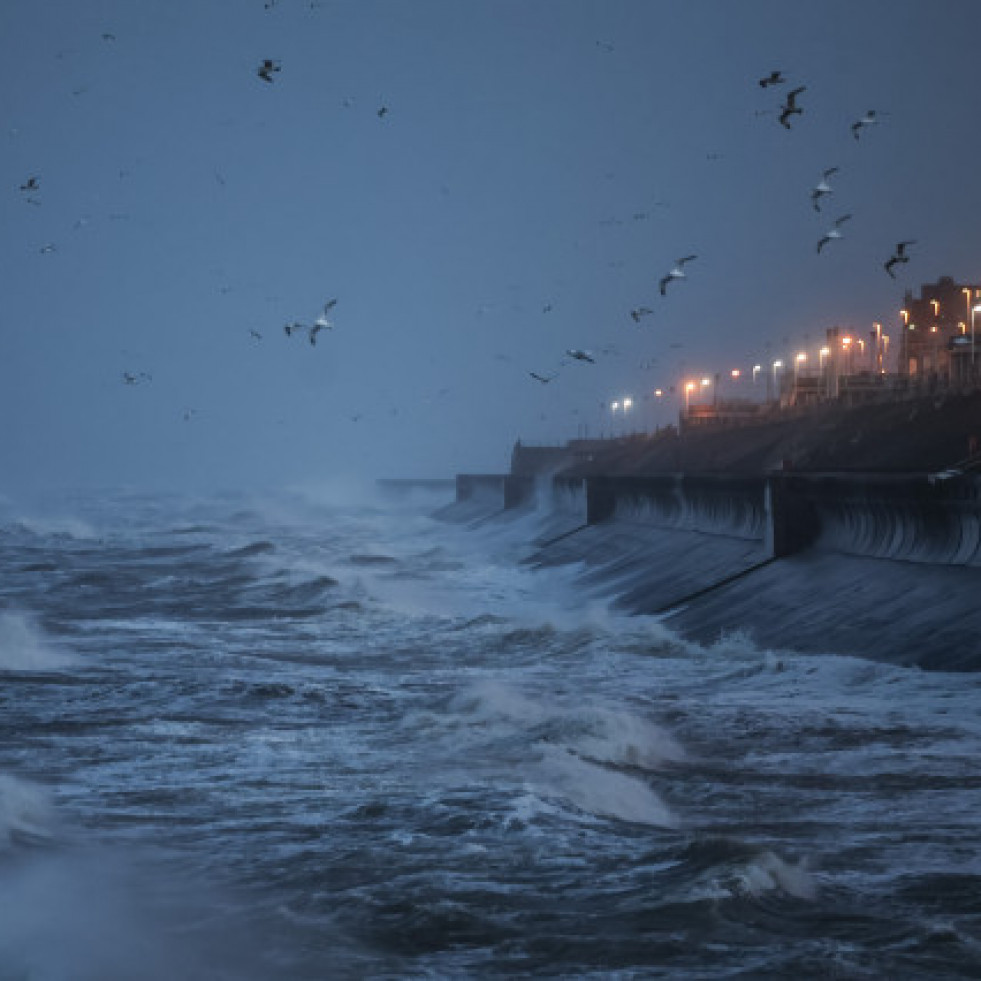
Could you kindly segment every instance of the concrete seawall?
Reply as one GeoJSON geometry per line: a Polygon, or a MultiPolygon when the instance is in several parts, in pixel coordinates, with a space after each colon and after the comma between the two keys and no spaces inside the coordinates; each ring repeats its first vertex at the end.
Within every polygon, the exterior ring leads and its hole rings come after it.
{"type": "Polygon", "coordinates": [[[661,615],[685,636],[709,644],[728,632],[745,631],[757,644],[802,651],[832,651],[933,668],[975,670],[981,665],[981,480],[969,474],[937,479],[922,475],[801,474],[779,472],[757,477],[681,475],[556,477],[543,484],[478,481],[464,481],[464,502],[474,502],[474,487],[480,487],[485,514],[538,506],[542,524],[528,563],[537,566],[581,563],[578,579],[584,589],[630,612],[661,615]]]}

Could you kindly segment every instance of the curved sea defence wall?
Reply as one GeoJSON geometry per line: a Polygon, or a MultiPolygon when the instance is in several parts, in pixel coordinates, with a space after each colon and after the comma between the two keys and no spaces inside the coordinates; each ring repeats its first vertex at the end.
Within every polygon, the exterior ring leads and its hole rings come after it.
{"type": "Polygon", "coordinates": [[[541,524],[527,563],[536,567],[577,564],[576,580],[587,594],[607,599],[628,612],[661,616],[684,636],[708,645],[727,633],[744,632],[757,644],[798,651],[839,652],[931,668],[981,670],[981,478],[966,474],[908,475],[816,474],[777,472],[757,477],[669,474],[650,476],[555,476],[544,489],[529,480],[507,492],[504,478],[464,481],[459,520],[490,517],[537,505],[541,524]]]}

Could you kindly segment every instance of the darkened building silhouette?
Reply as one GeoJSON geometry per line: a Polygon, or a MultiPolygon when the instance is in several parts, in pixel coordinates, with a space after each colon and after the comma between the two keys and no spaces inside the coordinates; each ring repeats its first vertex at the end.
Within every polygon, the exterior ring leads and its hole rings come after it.
{"type": "Polygon", "coordinates": [[[936,284],[923,284],[918,299],[908,290],[904,296],[899,353],[899,373],[913,382],[952,385],[969,384],[978,377],[977,363],[981,358],[981,326],[981,284],[961,284],[948,277],[941,277],[936,284]]]}

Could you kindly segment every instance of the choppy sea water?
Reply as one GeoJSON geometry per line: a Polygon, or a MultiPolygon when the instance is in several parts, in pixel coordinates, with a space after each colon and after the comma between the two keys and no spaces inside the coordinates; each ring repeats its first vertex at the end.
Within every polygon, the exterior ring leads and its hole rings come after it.
{"type": "Polygon", "coordinates": [[[538,518],[465,528],[432,520],[438,496],[376,501],[369,494],[190,500],[119,495],[0,510],[0,979],[280,979],[444,977],[981,978],[981,683],[975,675],[926,673],[841,655],[795,656],[731,636],[706,649],[685,643],[650,618],[621,617],[575,590],[568,569],[533,571],[521,565],[538,518]]]}

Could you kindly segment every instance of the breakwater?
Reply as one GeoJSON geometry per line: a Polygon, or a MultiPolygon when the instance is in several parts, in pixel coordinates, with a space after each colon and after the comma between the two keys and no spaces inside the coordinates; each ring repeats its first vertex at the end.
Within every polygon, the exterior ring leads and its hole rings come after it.
{"type": "Polygon", "coordinates": [[[457,520],[480,520],[523,510],[536,512],[539,519],[526,562],[538,567],[579,562],[580,587],[632,613],[657,614],[684,636],[709,645],[728,633],[743,632],[759,645],[803,651],[845,653],[931,668],[973,670],[981,663],[981,478],[971,475],[772,473],[754,476],[663,474],[649,476],[563,475],[517,481],[457,478],[457,520]]]}

